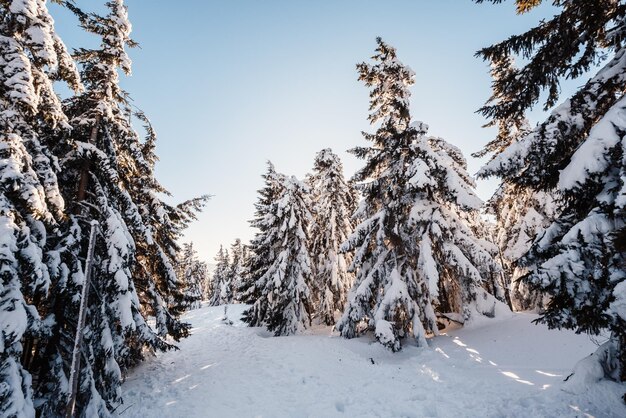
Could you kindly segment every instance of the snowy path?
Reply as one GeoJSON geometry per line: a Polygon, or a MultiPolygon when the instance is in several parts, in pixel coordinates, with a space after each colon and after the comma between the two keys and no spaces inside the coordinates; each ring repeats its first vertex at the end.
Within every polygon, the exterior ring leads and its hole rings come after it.
{"type": "MultiPolygon", "coordinates": [[[[533,315],[518,314],[505,320],[491,320],[483,325],[452,331],[433,340],[431,350],[410,346],[393,355],[369,338],[349,340],[329,336],[329,328],[319,329],[312,335],[274,338],[260,328],[248,328],[237,320],[232,327],[221,323],[223,308],[204,308],[188,313],[186,319],[194,325],[193,336],[180,343],[181,351],[162,354],[147,362],[132,373],[123,387],[125,404],[118,409],[121,417],[296,417],[371,416],[394,417],[626,417],[626,409],[616,394],[626,392],[626,386],[608,382],[597,384],[582,395],[569,394],[560,389],[561,381],[577,360],[595,351],[595,345],[586,337],[568,332],[548,331],[545,327],[532,325],[533,315]]],[[[229,318],[237,318],[244,307],[233,305],[229,307],[229,318]]]]}

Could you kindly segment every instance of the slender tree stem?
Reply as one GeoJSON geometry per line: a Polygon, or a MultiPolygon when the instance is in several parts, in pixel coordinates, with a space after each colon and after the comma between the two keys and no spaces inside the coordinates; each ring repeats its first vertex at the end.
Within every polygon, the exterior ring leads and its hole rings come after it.
{"type": "Polygon", "coordinates": [[[85,275],[81,295],[81,301],[79,313],[79,320],[77,326],[72,358],[69,381],[71,390],[67,405],[66,414],[66,418],[70,418],[74,416],[80,370],[80,356],[82,341],[82,336],[86,318],[88,293],[89,289],[93,263],[93,255],[95,246],[96,230],[99,224],[95,220],[91,222],[91,227],[87,257],[85,267],[85,275]]]}

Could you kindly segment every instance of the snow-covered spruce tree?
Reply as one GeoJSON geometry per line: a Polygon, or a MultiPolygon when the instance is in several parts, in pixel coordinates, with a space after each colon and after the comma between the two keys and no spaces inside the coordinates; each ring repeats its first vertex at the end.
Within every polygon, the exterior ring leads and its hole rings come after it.
{"type": "Polygon", "coordinates": [[[264,325],[277,336],[294,334],[303,330],[310,325],[310,311],[311,313],[309,283],[311,276],[311,263],[308,250],[308,228],[311,221],[309,193],[308,187],[295,178],[275,173],[276,178],[280,185],[278,194],[267,209],[267,214],[264,218],[265,241],[270,247],[269,254],[273,255],[270,265],[257,283],[263,283],[259,297],[250,309],[244,313],[243,320],[253,326],[264,325]]]}
{"type": "Polygon", "coordinates": [[[42,363],[38,372],[38,394],[42,403],[42,415],[55,416],[63,414],[69,390],[67,383],[70,372],[67,366],[71,355],[81,287],[84,280],[80,256],[86,247],[88,229],[84,227],[90,219],[99,220],[101,231],[96,248],[93,278],[94,290],[88,302],[87,327],[90,331],[83,336],[84,357],[79,373],[80,389],[76,404],[79,413],[94,416],[106,416],[113,405],[121,400],[120,386],[122,378],[123,359],[128,357],[125,340],[135,329],[148,335],[153,334],[141,316],[138,299],[131,277],[131,269],[135,259],[135,246],[129,230],[127,219],[139,228],[142,222],[127,191],[121,188],[119,164],[124,162],[117,157],[124,154],[121,136],[130,134],[125,111],[119,104],[125,102],[118,86],[118,67],[123,66],[125,71],[130,71],[129,62],[124,50],[130,28],[122,4],[109,3],[110,15],[105,18],[83,15],[82,25],[85,30],[102,36],[102,49],[78,52],[77,59],[82,66],[82,74],[86,87],[85,92],[72,98],[65,106],[73,128],[71,141],[60,141],[55,153],[66,156],[63,161],[62,190],[67,200],[74,203],[63,230],[64,238],[61,253],[64,274],[53,284],[50,311],[57,321],[53,328],[54,338],[47,341],[41,357],[42,363]]]}
{"type": "Polygon", "coordinates": [[[233,301],[237,302],[241,302],[241,295],[238,291],[243,288],[247,282],[247,272],[246,268],[248,251],[246,247],[238,237],[231,246],[230,257],[231,255],[231,263],[229,267],[229,280],[233,294],[233,301]]]}
{"type": "Polygon", "coordinates": [[[363,196],[356,215],[362,221],[342,247],[343,251],[356,251],[352,267],[357,272],[356,281],[349,295],[347,307],[337,327],[343,337],[351,338],[368,329],[372,329],[380,343],[395,351],[401,348],[401,338],[411,333],[421,347],[425,345],[427,332],[438,334],[435,310],[460,313],[469,318],[473,305],[486,313],[493,311],[495,300],[480,288],[482,278],[477,266],[495,263],[477,240],[458,212],[478,210],[481,203],[472,190],[473,185],[462,164],[452,165],[450,159],[459,159],[461,153],[449,154],[452,147],[444,146],[442,139],[426,137],[427,126],[420,122],[411,123],[409,108],[409,86],[413,84],[414,72],[397,59],[396,50],[379,39],[373,64],[358,64],[359,79],[372,88],[369,119],[372,124],[381,122],[375,134],[364,133],[364,137],[373,143],[371,147],[359,147],[351,150],[357,157],[366,160],[365,166],[353,177],[363,196]]]}
{"type": "MultiPolygon", "coordinates": [[[[623,93],[626,82],[626,4],[622,1],[606,0],[555,2],[560,9],[558,14],[526,32],[479,51],[477,55],[497,65],[516,55],[521,55],[528,63],[494,83],[491,101],[480,111],[491,120],[504,120],[519,117],[540,100],[540,93],[547,91],[546,110],[558,103],[560,78],[576,78],[600,67],[571,97],[552,110],[546,120],[498,154],[482,170],[482,176],[495,175],[509,183],[544,191],[557,190],[559,206],[554,220],[536,240],[522,262],[530,271],[523,279],[529,285],[548,293],[552,298],[540,320],[553,328],[568,328],[593,334],[608,328],[612,334],[610,342],[603,349],[611,352],[603,366],[609,376],[626,380],[626,271],[624,247],[619,241],[625,225],[626,187],[625,148],[626,116],[626,98],[623,93]]],[[[541,1],[517,0],[518,10],[523,12],[537,6],[541,1]]]]}
{"type": "Polygon", "coordinates": [[[207,269],[206,264],[198,259],[197,253],[193,247],[193,242],[188,243],[184,243],[178,259],[177,268],[177,273],[180,279],[184,281],[185,288],[184,293],[184,300],[186,308],[190,310],[200,308],[203,295],[203,291],[207,278],[207,269]]]}
{"type": "Polygon", "coordinates": [[[42,345],[37,361],[37,394],[43,416],[63,415],[69,389],[67,382],[81,286],[84,280],[81,255],[85,253],[88,237],[87,221],[98,220],[100,227],[96,248],[91,293],[87,308],[87,325],[83,340],[84,355],[79,375],[78,413],[85,416],[107,416],[121,399],[121,385],[123,373],[142,359],[144,350],[166,350],[174,347],[166,341],[167,335],[177,339],[188,334],[188,324],[182,324],[168,309],[167,302],[175,292],[183,293],[173,265],[178,247],[172,244],[193,214],[193,204],[178,208],[157,203],[158,184],[153,177],[152,139],[143,143],[131,125],[127,94],[119,88],[118,68],[130,74],[130,61],[124,49],[134,44],[129,37],[131,27],[122,0],[106,3],[109,13],[106,17],[83,13],[72,5],[68,5],[78,16],[84,30],[102,37],[100,48],[91,50],[79,49],[76,54],[86,91],[63,103],[73,129],[69,137],[60,138],[54,149],[55,154],[62,156],[59,180],[65,201],[74,203],[62,227],[56,263],[59,278],[52,283],[48,305],[48,320],[55,320],[51,338],[42,345]],[[156,333],[145,321],[146,315],[155,315],[156,333]],[[153,221],[153,217],[163,217],[161,225],[153,221]],[[145,208],[151,195],[153,207],[145,208]]]}
{"type": "Polygon", "coordinates": [[[231,271],[230,257],[228,251],[221,246],[215,258],[216,266],[212,280],[213,293],[209,302],[210,306],[216,306],[233,303],[233,292],[230,273],[231,271]]]}
{"type": "Polygon", "coordinates": [[[210,301],[213,295],[213,277],[215,269],[215,265],[207,263],[205,263],[206,271],[206,279],[203,284],[202,289],[202,300],[210,301]]]}
{"type": "Polygon", "coordinates": [[[537,191],[513,184],[502,184],[487,203],[488,211],[496,216],[496,223],[494,240],[498,246],[498,258],[506,276],[506,284],[510,297],[512,309],[517,311],[534,310],[543,311],[549,301],[548,296],[537,289],[533,289],[520,279],[527,273],[527,268],[517,264],[530,247],[535,237],[541,234],[556,210],[556,206],[551,193],[537,191]]]}
{"type": "Polygon", "coordinates": [[[162,338],[170,334],[176,341],[188,335],[189,324],[181,322],[178,318],[187,307],[185,301],[185,283],[180,280],[174,269],[175,260],[180,249],[177,243],[182,236],[189,223],[197,219],[197,214],[208,200],[209,196],[194,198],[174,206],[165,203],[160,196],[171,194],[155,179],[155,164],[158,159],[155,153],[156,135],[147,117],[140,111],[134,114],[143,123],[146,133],[146,137],[143,143],[133,142],[128,143],[137,166],[124,165],[121,177],[146,226],[145,239],[136,239],[136,256],[137,262],[133,271],[134,284],[145,291],[139,293],[140,301],[146,314],[155,317],[158,333],[162,338]]]}
{"type": "Polygon", "coordinates": [[[354,280],[354,276],[348,269],[352,261],[351,253],[340,253],[340,245],[346,241],[353,230],[352,215],[356,209],[356,195],[353,185],[347,182],[344,177],[342,164],[338,156],[329,149],[324,149],[316,155],[313,172],[307,179],[311,192],[313,221],[310,227],[310,250],[313,263],[313,271],[312,288],[316,294],[314,298],[316,306],[315,315],[319,317],[320,321],[328,325],[335,325],[337,313],[341,314],[344,308],[347,294],[354,280]]]}
{"type": "Polygon", "coordinates": [[[477,267],[484,280],[483,285],[484,289],[498,300],[507,304],[509,309],[513,309],[511,303],[509,288],[509,279],[499,262],[499,249],[495,242],[496,223],[486,214],[485,207],[481,211],[469,212],[464,212],[460,213],[460,217],[465,220],[466,225],[470,229],[477,239],[482,248],[490,254],[495,263],[477,267]]]}
{"type": "MultiPolygon", "coordinates": [[[[249,252],[245,267],[247,274],[243,283],[237,291],[240,303],[251,304],[256,302],[261,296],[261,289],[265,288],[264,280],[266,272],[273,262],[274,257],[272,243],[267,239],[271,224],[267,218],[270,214],[271,205],[276,199],[279,194],[281,184],[279,180],[279,176],[276,172],[273,164],[267,161],[267,172],[262,175],[264,182],[264,187],[258,191],[258,200],[255,204],[255,218],[250,221],[251,226],[259,230],[258,231],[247,247],[249,252]]],[[[256,317],[261,318],[265,316],[261,314],[256,317]]],[[[250,323],[254,326],[259,326],[260,324],[250,323]]]]}
{"type": "MultiPolygon", "coordinates": [[[[555,214],[556,206],[551,192],[538,190],[504,180],[487,204],[488,211],[496,217],[494,240],[498,247],[498,259],[503,269],[511,306],[514,310],[544,309],[549,299],[543,292],[532,289],[520,279],[527,273],[527,269],[516,263],[529,249],[535,237],[543,231],[555,214]]],[[[497,155],[513,143],[517,142],[531,131],[528,121],[521,114],[503,119],[493,119],[487,126],[497,126],[498,130],[496,138],[489,142],[481,151],[474,154],[475,157],[482,157],[488,154],[497,155]]],[[[492,76],[495,83],[509,76],[515,70],[512,57],[503,57],[492,65],[492,76]]],[[[479,171],[478,177],[486,177],[483,171],[479,171]]],[[[506,92],[497,92],[501,96],[506,92]]],[[[501,97],[497,100],[507,99],[501,97]]]]}
{"type": "MultiPolygon", "coordinates": [[[[462,225],[462,234],[466,234],[467,238],[458,237],[463,244],[456,244],[462,246],[474,256],[474,264],[482,279],[482,287],[499,300],[510,305],[505,279],[501,268],[495,260],[498,254],[498,249],[493,240],[492,226],[484,219],[477,205],[471,206],[460,204],[451,204],[448,209],[455,213],[462,225]]],[[[438,156],[441,164],[451,169],[456,173],[463,188],[474,191],[476,184],[467,171],[467,162],[460,149],[441,138],[429,136],[428,141],[433,150],[438,156]]]]}
{"type": "Polygon", "coordinates": [[[73,61],[55,30],[45,1],[38,0],[0,1],[0,417],[31,417],[35,415],[32,394],[31,378],[32,354],[36,349],[36,342],[50,337],[49,322],[43,322],[45,301],[55,274],[56,254],[54,246],[57,223],[62,219],[65,205],[60,193],[56,176],[59,171],[57,160],[50,149],[58,132],[67,132],[69,127],[60,102],[53,89],[53,81],[62,80],[77,92],[81,89],[78,74],[73,61]]]}

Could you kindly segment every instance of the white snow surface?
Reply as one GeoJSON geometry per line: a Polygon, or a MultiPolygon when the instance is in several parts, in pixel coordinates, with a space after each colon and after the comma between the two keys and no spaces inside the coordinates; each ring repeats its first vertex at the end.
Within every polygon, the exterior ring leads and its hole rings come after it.
{"type": "Polygon", "coordinates": [[[545,326],[532,324],[533,314],[511,314],[499,319],[482,319],[463,328],[450,330],[430,340],[428,348],[419,348],[407,341],[400,353],[392,353],[369,336],[347,340],[337,336],[329,327],[316,327],[303,335],[275,337],[261,328],[249,328],[238,319],[246,305],[228,305],[228,317],[233,323],[223,321],[224,307],[208,307],[205,303],[203,308],[189,312],[184,318],[193,324],[192,336],[179,344],[180,351],[165,353],[149,360],[131,373],[122,388],[125,404],[116,409],[120,417],[336,417],[340,416],[383,417],[625,417],[626,407],[620,399],[626,389],[626,385],[604,380],[591,382],[585,391],[568,392],[563,382],[578,360],[593,353],[597,347],[587,336],[566,331],[548,330],[545,326]]]}

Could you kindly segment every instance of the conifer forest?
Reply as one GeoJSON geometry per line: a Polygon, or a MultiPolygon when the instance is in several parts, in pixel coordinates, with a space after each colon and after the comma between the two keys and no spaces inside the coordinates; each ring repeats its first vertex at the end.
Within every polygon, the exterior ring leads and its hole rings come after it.
{"type": "Polygon", "coordinates": [[[93,0],[0,0],[0,418],[61,417],[626,417],[626,0],[436,0],[268,2],[93,0]],[[432,35],[411,36],[421,26],[432,35]]]}

